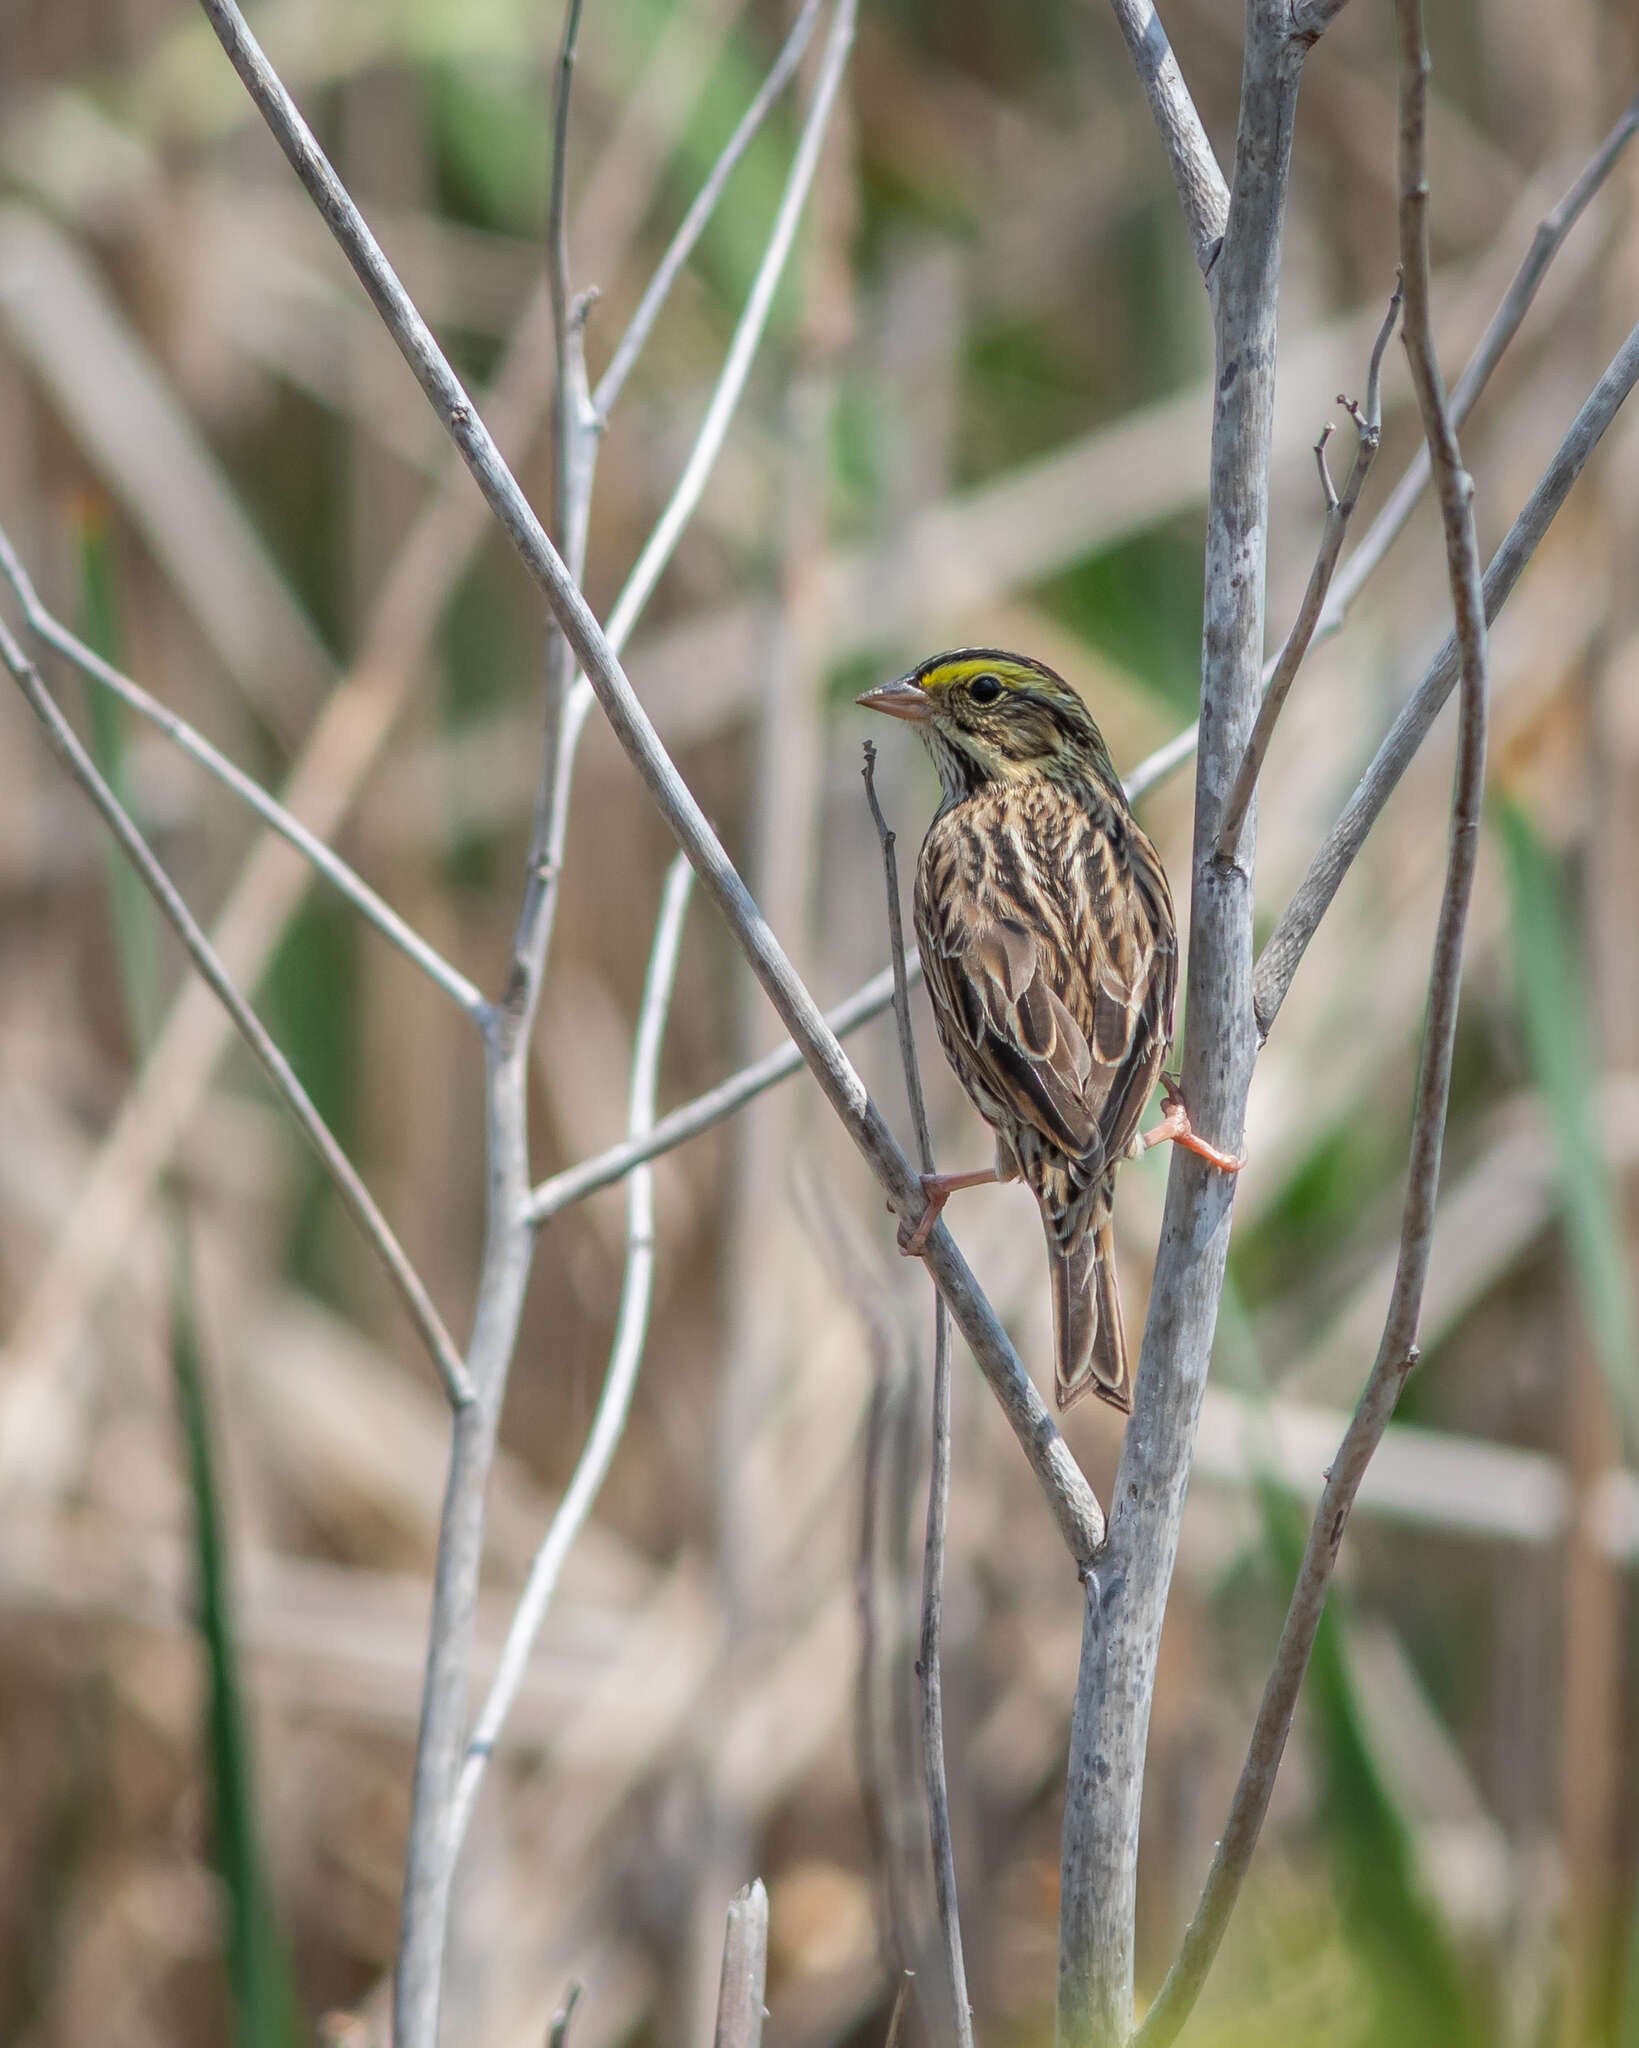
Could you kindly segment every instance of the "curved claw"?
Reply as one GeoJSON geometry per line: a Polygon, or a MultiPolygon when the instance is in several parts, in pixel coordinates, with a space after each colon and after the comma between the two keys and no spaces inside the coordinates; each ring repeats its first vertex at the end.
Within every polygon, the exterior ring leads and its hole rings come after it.
{"type": "Polygon", "coordinates": [[[898,1243],[901,1253],[908,1257],[921,1257],[929,1236],[938,1222],[943,1209],[951,1194],[966,1188],[993,1183],[999,1179],[996,1167],[955,1174],[920,1174],[919,1181],[925,1205],[921,1215],[913,1224],[907,1219],[901,1219],[898,1231],[898,1243]]]}
{"type": "Polygon", "coordinates": [[[1236,1175],[1244,1165],[1244,1157],[1231,1154],[1213,1145],[1195,1132],[1177,1077],[1163,1073],[1160,1082],[1164,1112],[1161,1122],[1142,1136],[1141,1143],[1144,1151],[1169,1140],[1179,1144],[1222,1172],[1236,1175]]]}

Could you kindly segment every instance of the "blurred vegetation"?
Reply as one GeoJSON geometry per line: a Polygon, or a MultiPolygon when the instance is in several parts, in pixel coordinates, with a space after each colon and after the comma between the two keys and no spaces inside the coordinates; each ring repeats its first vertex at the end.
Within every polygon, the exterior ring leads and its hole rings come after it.
{"type": "MultiPolygon", "coordinates": [[[[1483,860],[1422,1367],[1352,1529],[1249,1894],[1191,2037],[1219,2044],[1639,2044],[1626,1967],[1639,1845],[1628,1576],[1639,1552],[1630,1172],[1639,1153],[1639,1050],[1621,1034],[1639,891],[1584,885],[1610,847],[1639,849],[1632,433],[1601,453],[1495,632],[1497,803],[1483,860]]],[[[299,1141],[236,1055],[181,1117],[169,1193],[32,1405],[0,1408],[0,2047],[311,2039],[322,2014],[380,2027],[391,1964],[445,1416],[403,1320],[299,1141]]],[[[877,850],[859,796],[852,695],[941,644],[1022,644],[1086,688],[1122,765],[1164,741],[1194,712],[1205,474],[1206,311],[1130,62],[1106,7],[1064,0],[870,7],[808,229],[714,483],[631,649],[631,673],[824,1001],[884,961],[877,850]]],[[[327,244],[211,39],[183,0],[22,6],[0,19],[0,518],[60,614],[277,788],[334,692],[403,685],[363,761],[338,720],[322,770],[348,781],[339,848],[439,947],[489,990],[504,974],[539,754],[543,620],[498,539],[453,534],[454,594],[413,632],[377,613],[443,460],[407,375],[327,244]],[[134,466],[117,433],[152,374],[176,431],[227,482],[238,530],[157,443],[134,466]],[[236,654],[211,619],[211,586],[238,589],[244,547],[264,641],[236,654]]],[[[724,1901],[754,1869],[771,1888],[773,2044],[880,2043],[889,2012],[856,1764],[851,1689],[860,1438],[873,1356],[926,1340],[918,1281],[839,1137],[799,1085],[662,1163],[658,1296],[645,1380],[596,1525],[572,1561],[461,1873],[450,2038],[538,2041],[571,1980],[584,1984],[571,2044],[693,2040],[724,1901]],[[733,1532],[751,1532],[759,1578],[734,1606],[733,1532]]],[[[1325,1456],[1376,1342],[1398,1227],[1409,1106],[1446,827],[1449,736],[1406,779],[1304,966],[1259,1067],[1212,1394],[1151,1733],[1141,1898],[1140,1993],[1154,1990],[1227,1808],[1325,1456]]],[[[511,0],[321,9],[272,0],[260,32],[464,374],[482,394],[509,358],[540,276],[558,14],[511,0]]],[[[154,1086],[181,966],[9,698],[0,746],[0,1322],[10,1346],[122,1108],[154,1086]]],[[[944,1649],[958,1875],[979,2031],[988,2043],[1050,2039],[1061,1794],[1077,1591],[1008,1434],[965,1377],[944,1649]]],[[[483,1175],[478,1051],[440,995],[328,896],[313,890],[265,935],[259,1008],[421,1266],[452,1328],[471,1312],[483,1175]]],[[[1356,388],[1393,265],[1393,72],[1382,11],[1350,8],[1311,62],[1296,153],[1287,254],[1268,634],[1285,633],[1319,537],[1310,447],[1356,388]]],[[[789,10],[652,0],[589,6],[570,131],[574,284],[598,286],[587,346],[605,361],[668,236],[762,76],[789,10]]],[[[1629,12],[1592,0],[1549,10],[1476,0],[1436,53],[1435,233],[1453,373],[1537,220],[1636,79],[1629,12]]],[[[577,786],[531,1113],[543,1175],[620,1136],[632,1021],[667,850],[641,789],[595,728],[577,786]]],[[[747,156],[659,325],[601,453],[588,584],[606,605],[670,492],[767,233],[797,128],[789,101],[747,156]]],[[[1443,629],[1441,565],[1426,509],[1364,596],[1348,632],[1312,657],[1260,793],[1258,912],[1266,931],[1443,629]]],[[[544,1238],[492,1508],[479,1666],[487,1667],[596,1400],[620,1285],[619,1195],[554,1219],[544,1238]]],[[[1515,508],[1634,310],[1635,166],[1627,165],[1557,263],[1546,297],[1464,436],[1485,533],[1515,508]]],[[[48,668],[191,901],[208,921],[232,901],[255,840],[244,816],[97,696],[48,668]]],[[[696,918],[685,948],[663,1077],[663,1107],[721,1079],[772,1028],[720,932],[696,918]]],[[[1028,1362],[1046,1357],[1039,1234],[1005,1191],[953,1213],[1028,1362]]],[[[1238,47],[1222,9],[1196,0],[1163,11],[1212,133],[1233,136],[1238,47]]],[[[1136,1332],[1164,1171],[1123,1178],[1120,1252],[1136,1332]]],[[[902,864],[932,806],[921,757],[881,736],[902,864]]],[[[1144,810],[1183,906],[1189,874],[1188,772],[1144,810]]],[[[925,1046],[942,1160],[988,1148],[933,1048],[925,1046]]],[[[1416,443],[1400,365],[1367,518],[1416,443]]],[[[1076,1410],[1066,1430],[1102,1491],[1120,1442],[1107,1418],[1076,1410]]],[[[507,452],[544,502],[547,379],[507,452]]],[[[901,1103],[889,1031],[856,1041],[868,1082],[901,1103]]]]}

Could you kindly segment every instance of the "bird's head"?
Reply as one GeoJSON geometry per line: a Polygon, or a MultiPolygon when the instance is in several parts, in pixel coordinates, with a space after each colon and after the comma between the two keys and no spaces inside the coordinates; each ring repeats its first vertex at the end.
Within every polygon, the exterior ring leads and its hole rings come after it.
{"type": "Polygon", "coordinates": [[[857,699],[860,705],[916,723],[934,759],[948,800],[955,801],[988,784],[1044,777],[1068,781],[1093,779],[1120,791],[1104,741],[1081,697],[1053,670],[1032,658],[996,649],[966,648],[935,655],[899,679],[866,692],[857,699]]]}

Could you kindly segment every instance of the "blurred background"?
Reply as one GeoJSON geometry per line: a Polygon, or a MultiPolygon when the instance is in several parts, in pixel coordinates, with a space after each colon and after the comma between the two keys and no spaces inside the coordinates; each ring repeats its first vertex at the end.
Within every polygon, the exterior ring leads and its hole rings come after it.
{"type": "MultiPolygon", "coordinates": [[[[13,691],[0,692],[0,2043],[123,2047],[376,2038],[394,1942],[433,1543],[443,1480],[445,1404],[406,1321],[289,1121],[115,871],[93,816],[13,691]]],[[[1423,1359],[1362,1499],[1253,1878],[1196,2022],[1203,2041],[1639,2042],[1639,1981],[1629,1981],[1636,1827],[1633,1246],[1621,1205],[1639,1151],[1639,421],[1618,419],[1494,636],[1493,762],[1423,1359]]],[[[886,962],[879,851],[861,792],[854,694],[923,654],[965,641],[1046,658],[1087,693],[1119,765],[1191,718],[1197,673],[1210,336],[1162,150],[1109,11],[1094,0],[867,9],[803,237],[702,509],[633,642],[628,670],[813,990],[838,1001],[886,962]]],[[[13,0],[0,12],[0,515],[50,606],[271,786],[294,792],[374,885],[488,991],[499,988],[513,926],[540,744],[541,606],[201,20],[182,0],[13,0]]],[[[870,1418],[922,1413],[931,1306],[889,1219],[805,1079],[658,1169],[659,1275],[644,1375],[612,1478],[571,1564],[492,1770],[461,1868],[446,2030],[452,2040],[537,2045],[572,1980],[574,2048],[708,2039],[728,1894],[760,1872],[773,1905],[768,2040],[881,2042],[891,2007],[861,1768],[887,1709],[857,1688],[860,1593],[893,1641],[915,1498],[882,1502],[861,1574],[870,1418]]],[[[1320,1474],[1371,1360],[1387,1295],[1452,766],[1448,717],[1392,801],[1295,981],[1256,1076],[1218,1350],[1163,1651],[1144,1814],[1140,1994],[1160,1981],[1226,1810],[1320,1474]]],[[[542,243],[559,11],[529,0],[274,0],[258,31],[539,504],[551,379],[542,243]]],[[[151,733],[40,657],[397,1227],[453,1327],[465,1330],[482,1221],[482,1064],[450,1002],[151,733]]],[[[945,1653],[948,1770],[972,1994],[983,2039],[1045,2043],[1052,2033],[1060,1801],[1082,1602],[1039,1493],[960,1348],[945,1653]]],[[[1609,0],[1480,0],[1434,11],[1433,222],[1443,360],[1454,377],[1530,240],[1636,86],[1632,11],[1609,0]]],[[[1310,449],[1334,418],[1340,477],[1353,450],[1336,394],[1356,394],[1394,280],[1394,73],[1388,9],[1350,7],[1309,64],[1295,149],[1283,305],[1269,594],[1271,646],[1293,616],[1324,507],[1310,449]]],[[[596,286],[594,376],[790,19],[761,0],[593,0],[586,8],[570,141],[571,273],[596,286]]],[[[632,1031],[667,835],[596,715],[576,789],[532,1102],[542,1175],[623,1134],[632,1031]]],[[[1313,654],[1282,723],[1262,789],[1257,887],[1265,931],[1446,628],[1443,560],[1425,505],[1358,603],[1348,631],[1313,654]]],[[[606,609],[684,461],[779,198],[797,115],[788,99],[732,183],[604,438],[587,590],[606,609]]],[[[480,1674],[598,1398],[625,1256],[623,1203],[612,1189],[556,1216],[541,1240],[491,1497],[480,1674]]],[[[1561,256],[1463,439],[1488,555],[1639,307],[1639,152],[1621,164],[1561,256]]],[[[777,1043],[777,1027],[708,904],[694,909],[665,1048],[663,1108],[777,1043]]],[[[1039,1225],[1017,1189],[963,1197],[952,1221],[1040,1384],[1051,1376],[1039,1225]]],[[[1239,28],[1218,0],[1174,0],[1167,23],[1222,160],[1233,147],[1239,28]]],[[[1129,1168],[1118,1211],[1128,1324],[1141,1326],[1165,1160],[1129,1168]]],[[[942,1164],[982,1163],[988,1133],[958,1095],[916,999],[942,1164]]],[[[919,747],[876,730],[907,870],[936,786],[919,747]]],[[[1417,441],[1398,346],[1390,351],[1382,449],[1358,532],[1417,441]]],[[[1181,895],[1189,872],[1190,769],[1143,805],[1181,895]]],[[[852,1050],[901,1136],[910,1136],[890,1026],[852,1050]]],[[[1066,1432],[1107,1499],[1116,1419],[1084,1405],[1066,1432]]]]}

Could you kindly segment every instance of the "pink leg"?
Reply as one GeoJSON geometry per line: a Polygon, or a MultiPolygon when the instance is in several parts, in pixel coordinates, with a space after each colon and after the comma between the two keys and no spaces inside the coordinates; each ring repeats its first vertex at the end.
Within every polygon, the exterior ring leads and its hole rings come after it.
{"type": "Polygon", "coordinates": [[[951,1194],[961,1190],[1000,1181],[1002,1177],[993,1165],[986,1169],[954,1174],[924,1174],[919,1177],[926,1207],[913,1228],[901,1222],[899,1234],[900,1250],[907,1257],[919,1257],[951,1194]]]}
{"type": "Polygon", "coordinates": [[[1165,1108],[1162,1120],[1139,1140],[1145,1151],[1156,1145],[1170,1140],[1183,1146],[1223,1172],[1239,1173],[1245,1161],[1216,1147],[1195,1133],[1176,1081],[1169,1075],[1163,1075],[1161,1083],[1165,1108]]]}

